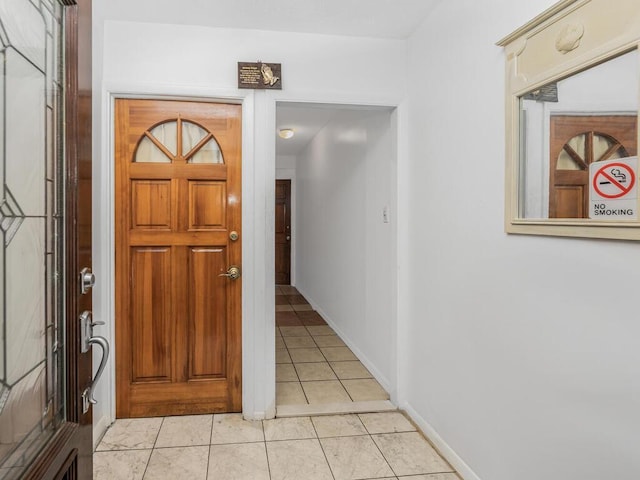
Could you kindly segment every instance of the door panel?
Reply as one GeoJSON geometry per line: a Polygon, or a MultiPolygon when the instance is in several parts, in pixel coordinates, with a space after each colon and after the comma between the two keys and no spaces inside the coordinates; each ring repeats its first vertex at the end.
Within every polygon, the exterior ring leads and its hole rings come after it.
{"type": "Polygon", "coordinates": [[[189,181],[189,230],[208,230],[216,228],[223,228],[226,224],[225,214],[226,212],[226,182],[217,182],[189,181]]]}
{"type": "Polygon", "coordinates": [[[276,180],[275,209],[275,283],[279,285],[290,285],[291,241],[291,180],[276,180]]]}
{"type": "Polygon", "coordinates": [[[131,204],[132,216],[131,227],[134,229],[140,229],[144,230],[153,229],[163,229],[167,230],[171,228],[171,182],[164,180],[134,180],[131,185],[132,197],[131,204]]]}
{"type": "Polygon", "coordinates": [[[127,417],[234,411],[241,411],[241,280],[223,276],[231,265],[241,266],[241,239],[230,240],[231,232],[241,233],[241,107],[237,105],[155,100],[117,100],[116,105],[116,313],[117,417],[127,417]]]}
{"type": "Polygon", "coordinates": [[[170,342],[172,335],[171,327],[172,309],[171,296],[165,293],[172,291],[171,264],[171,251],[169,247],[151,248],[141,247],[132,249],[131,262],[131,281],[132,343],[138,347],[132,350],[133,360],[132,378],[134,382],[171,381],[171,353],[170,342]]]}
{"type": "Polygon", "coordinates": [[[227,253],[224,248],[211,248],[194,248],[190,250],[189,267],[189,299],[191,318],[189,333],[190,351],[190,366],[189,379],[206,378],[223,378],[226,370],[226,292],[225,285],[228,280],[224,277],[217,277],[212,282],[211,273],[227,270],[227,253]],[[212,322],[212,318],[219,320],[212,322]]]}
{"type": "Polygon", "coordinates": [[[555,218],[584,218],[585,213],[584,206],[585,186],[568,186],[557,186],[555,189],[555,218]]]}

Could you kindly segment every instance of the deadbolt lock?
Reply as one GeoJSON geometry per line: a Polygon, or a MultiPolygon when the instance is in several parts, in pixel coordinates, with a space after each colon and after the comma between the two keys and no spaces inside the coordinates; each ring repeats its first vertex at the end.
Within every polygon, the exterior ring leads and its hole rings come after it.
{"type": "Polygon", "coordinates": [[[237,241],[239,237],[239,235],[237,231],[232,231],[231,233],[230,231],[229,237],[231,241],[237,241]]]}
{"type": "Polygon", "coordinates": [[[85,267],[81,270],[79,278],[80,282],[80,292],[82,295],[87,294],[90,290],[95,284],[95,275],[92,273],[90,268],[85,267]]]}

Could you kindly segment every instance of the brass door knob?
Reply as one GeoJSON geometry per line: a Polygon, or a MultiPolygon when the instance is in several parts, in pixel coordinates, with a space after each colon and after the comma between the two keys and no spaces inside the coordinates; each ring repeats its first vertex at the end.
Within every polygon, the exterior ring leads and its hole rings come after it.
{"type": "Polygon", "coordinates": [[[229,267],[226,273],[220,274],[217,276],[223,277],[227,277],[231,279],[231,280],[235,280],[239,278],[241,275],[240,268],[236,266],[233,266],[229,267]]]}

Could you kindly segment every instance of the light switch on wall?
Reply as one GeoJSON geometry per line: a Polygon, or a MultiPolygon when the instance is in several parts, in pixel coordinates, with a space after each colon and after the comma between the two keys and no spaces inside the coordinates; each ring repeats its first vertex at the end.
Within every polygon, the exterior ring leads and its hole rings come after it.
{"type": "Polygon", "coordinates": [[[388,206],[384,206],[382,210],[382,215],[383,223],[388,223],[390,222],[389,215],[389,210],[388,206]]]}

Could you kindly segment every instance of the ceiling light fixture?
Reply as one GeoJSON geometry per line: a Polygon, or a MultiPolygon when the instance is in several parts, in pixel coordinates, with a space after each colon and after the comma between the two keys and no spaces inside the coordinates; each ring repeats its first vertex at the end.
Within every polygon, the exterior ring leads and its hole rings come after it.
{"type": "Polygon", "coordinates": [[[280,129],[279,132],[279,136],[284,139],[289,139],[293,137],[294,135],[294,131],[295,130],[286,128],[287,129],[280,129]]]}

